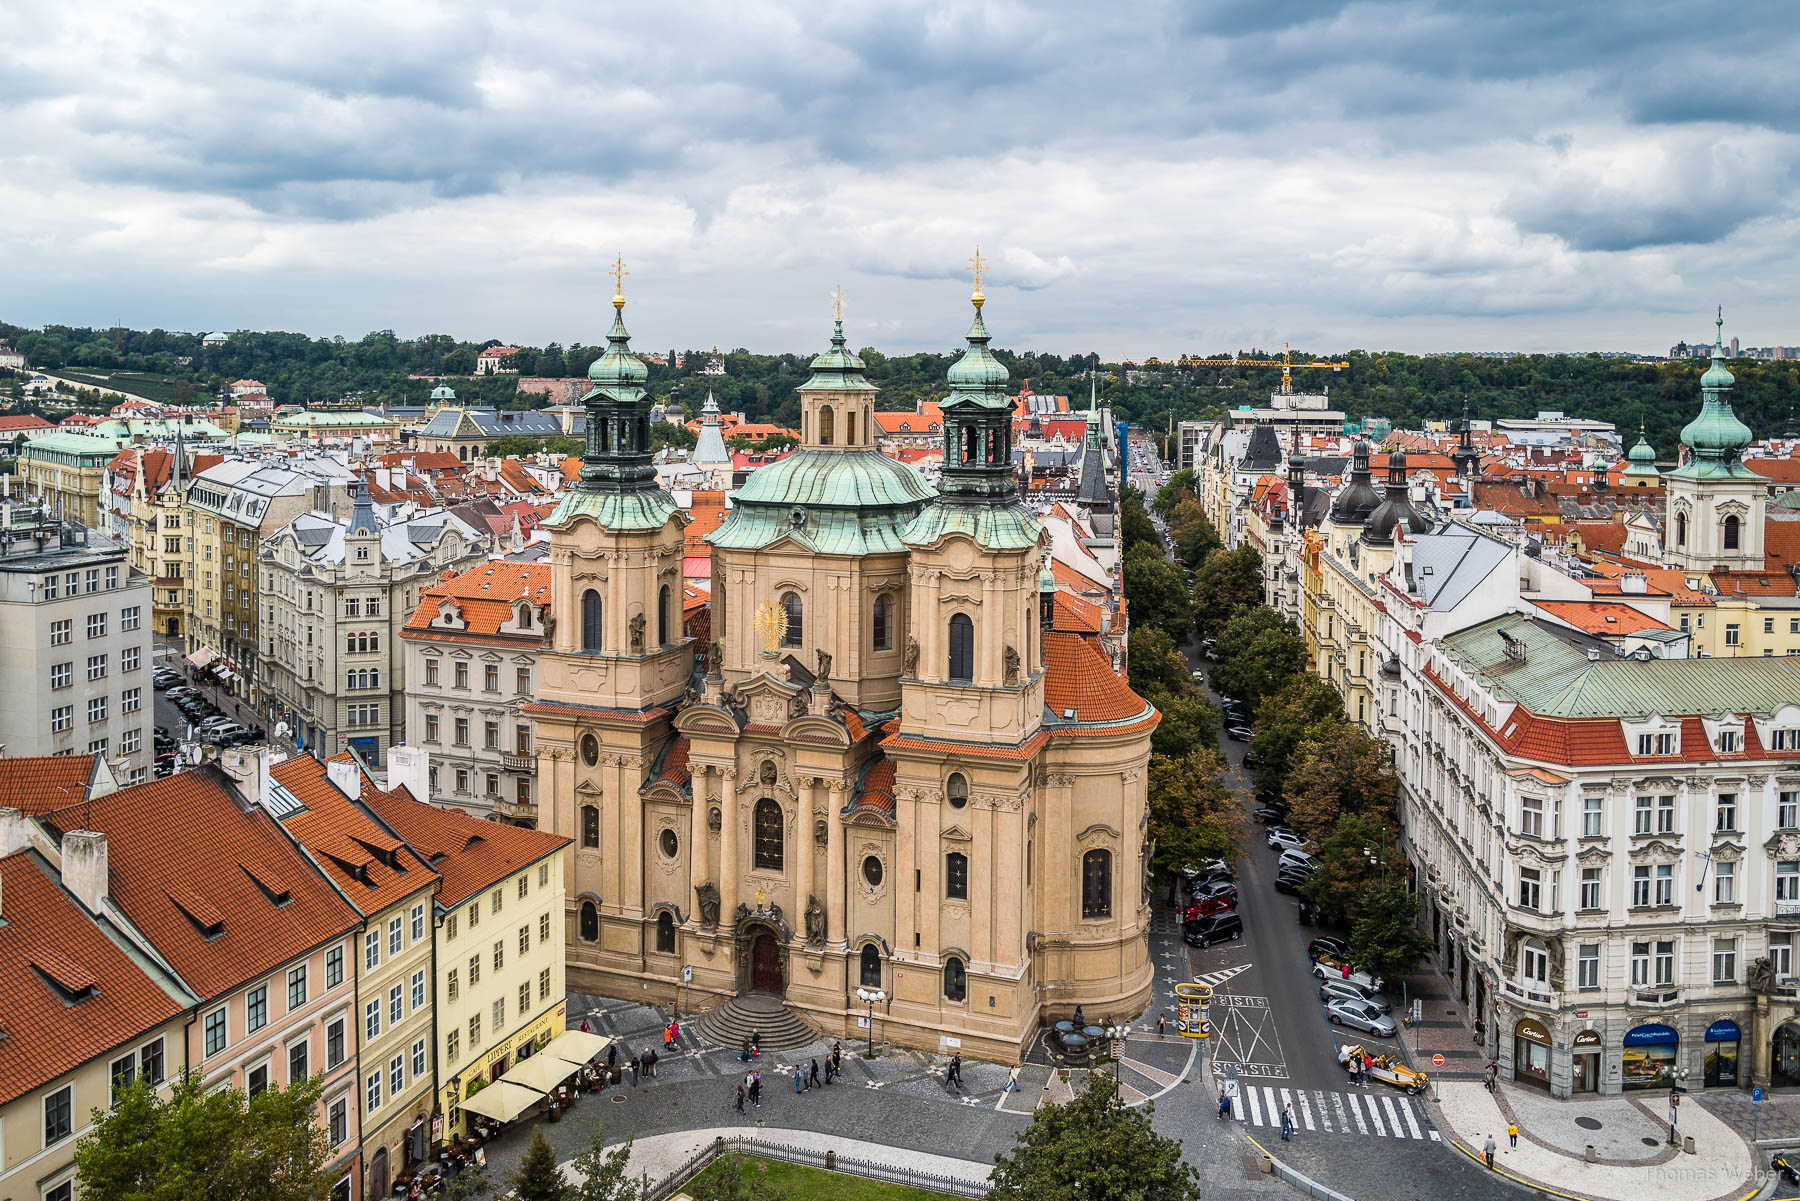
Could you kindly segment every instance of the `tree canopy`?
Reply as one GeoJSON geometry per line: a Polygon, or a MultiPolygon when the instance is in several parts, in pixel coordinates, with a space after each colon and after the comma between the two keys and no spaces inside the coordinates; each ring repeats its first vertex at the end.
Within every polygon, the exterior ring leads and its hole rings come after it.
{"type": "Polygon", "coordinates": [[[1181,1142],[1157,1133],[1152,1126],[1153,1105],[1130,1109],[1121,1102],[1116,1083],[1105,1073],[1091,1073],[1085,1090],[1066,1103],[1039,1105],[1013,1151],[997,1156],[987,1201],[1201,1201],[1200,1181],[1196,1169],[1182,1161],[1181,1142]]]}
{"type": "Polygon", "coordinates": [[[1418,899],[1406,890],[1397,877],[1385,881],[1377,880],[1366,887],[1359,900],[1359,915],[1351,930],[1350,940],[1353,962],[1360,969],[1390,980],[1412,972],[1431,949],[1432,941],[1417,928],[1418,899]]]}
{"type": "Polygon", "coordinates": [[[1282,689],[1305,664],[1305,648],[1295,627],[1272,610],[1260,605],[1241,607],[1219,631],[1216,648],[1221,660],[1212,672],[1213,683],[1221,693],[1243,700],[1252,714],[1258,711],[1265,699],[1282,689]]]}
{"type": "Polygon", "coordinates": [[[1192,613],[1186,582],[1180,569],[1170,562],[1158,543],[1151,541],[1134,544],[1126,553],[1123,566],[1124,588],[1133,631],[1148,626],[1160,629],[1175,640],[1185,640],[1190,630],[1192,613]]]}
{"type": "Polygon", "coordinates": [[[1215,638],[1240,608],[1260,605],[1263,599],[1262,557],[1254,547],[1247,544],[1229,551],[1217,550],[1210,554],[1194,573],[1192,591],[1195,627],[1201,636],[1215,638]]]}

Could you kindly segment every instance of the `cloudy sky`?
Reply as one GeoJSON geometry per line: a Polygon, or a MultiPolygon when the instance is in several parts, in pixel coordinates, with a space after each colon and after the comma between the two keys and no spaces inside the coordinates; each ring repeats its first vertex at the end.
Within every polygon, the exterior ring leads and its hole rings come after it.
{"type": "Polygon", "coordinates": [[[852,341],[894,352],[945,347],[967,324],[965,259],[978,243],[989,258],[990,323],[1003,346],[1140,356],[1292,342],[1311,348],[1654,350],[1708,332],[1715,303],[1745,344],[1800,343],[1800,11],[1793,0],[1692,3],[1663,0],[1203,0],[1072,4],[889,0],[578,2],[12,0],[0,61],[0,319],[187,329],[278,328],[355,337],[372,328],[540,343],[596,340],[605,331],[613,254],[628,261],[629,322],[639,345],[811,350],[828,335],[830,289],[846,288],[852,341]]]}

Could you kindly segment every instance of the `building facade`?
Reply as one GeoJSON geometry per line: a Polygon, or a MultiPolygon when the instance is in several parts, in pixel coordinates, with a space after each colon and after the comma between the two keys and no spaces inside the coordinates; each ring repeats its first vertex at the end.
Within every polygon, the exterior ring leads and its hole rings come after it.
{"type": "Polygon", "coordinates": [[[123,444],[123,440],[75,433],[56,433],[28,441],[21,450],[16,466],[27,494],[46,501],[57,514],[92,529],[106,528],[101,501],[108,465],[123,444]]]}

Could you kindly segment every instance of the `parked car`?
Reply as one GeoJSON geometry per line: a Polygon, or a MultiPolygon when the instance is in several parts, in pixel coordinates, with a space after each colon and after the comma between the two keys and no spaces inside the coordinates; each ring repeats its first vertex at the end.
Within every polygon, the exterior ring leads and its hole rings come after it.
{"type": "Polygon", "coordinates": [[[1320,980],[1333,979],[1345,980],[1370,993],[1379,993],[1384,981],[1363,972],[1353,971],[1347,976],[1342,975],[1341,967],[1332,968],[1320,963],[1313,965],[1312,975],[1320,980]]]}
{"type": "Polygon", "coordinates": [[[1277,892],[1292,895],[1298,895],[1300,891],[1311,879],[1311,873],[1294,869],[1278,871],[1273,885],[1277,892]]]}
{"type": "Polygon", "coordinates": [[[1219,942],[1239,940],[1243,933],[1242,919],[1234,912],[1225,912],[1183,923],[1183,938],[1187,944],[1203,948],[1219,942]]]}
{"type": "Polygon", "coordinates": [[[1350,980],[1336,979],[1329,979],[1321,982],[1319,989],[1320,1001],[1348,1000],[1364,1002],[1384,1014],[1390,1012],[1392,1005],[1378,994],[1368,992],[1350,980]]]}
{"type": "Polygon", "coordinates": [[[1316,961],[1323,955],[1331,955],[1341,960],[1349,958],[1350,950],[1348,944],[1343,940],[1328,936],[1321,936],[1313,938],[1306,948],[1309,958],[1316,961]]]}
{"type": "MultiPolygon", "coordinates": [[[[1409,1095],[1416,1095],[1429,1085],[1428,1073],[1411,1068],[1400,1062],[1390,1052],[1372,1056],[1373,1061],[1370,1073],[1376,1080],[1405,1090],[1409,1095]]],[[[1338,1058],[1340,1065],[1347,1068],[1352,1056],[1361,1061],[1368,1054],[1362,1046],[1343,1045],[1339,1047],[1338,1058]]]]}
{"type": "Polygon", "coordinates": [[[1229,868],[1218,867],[1184,877],[1186,883],[1190,890],[1205,885],[1221,881],[1229,883],[1235,882],[1235,875],[1229,868]]]}
{"type": "Polygon", "coordinates": [[[1263,806],[1254,810],[1254,816],[1258,822],[1269,825],[1285,824],[1289,812],[1285,807],[1263,806]]]}
{"type": "Polygon", "coordinates": [[[1190,904],[1210,899],[1221,898],[1228,899],[1232,908],[1236,908],[1238,897],[1238,890],[1236,884],[1226,881],[1214,881],[1190,890],[1190,904]]]}
{"type": "Polygon", "coordinates": [[[1225,732],[1233,740],[1242,742],[1247,741],[1253,736],[1253,732],[1249,726],[1240,724],[1230,724],[1225,727],[1225,732]]]}
{"type": "Polygon", "coordinates": [[[1367,1002],[1347,1000],[1338,1000],[1328,1003],[1326,1009],[1328,1020],[1332,1025],[1346,1025],[1382,1037],[1393,1037],[1398,1029],[1392,1018],[1380,1012],[1367,1002]]]}
{"type": "Polygon", "coordinates": [[[247,733],[247,728],[240,724],[232,721],[227,721],[223,723],[207,727],[201,733],[202,740],[216,743],[221,745],[233,742],[238,736],[247,733]]]}
{"type": "Polygon", "coordinates": [[[1305,840],[1292,830],[1281,826],[1272,826],[1267,835],[1267,842],[1272,848],[1283,849],[1287,848],[1298,849],[1304,845],[1305,840]]]}
{"type": "Polygon", "coordinates": [[[1317,862],[1307,853],[1289,848],[1282,850],[1277,861],[1277,871],[1286,870],[1298,870],[1310,873],[1317,870],[1317,862]]]}
{"type": "Polygon", "coordinates": [[[1218,913],[1236,911],[1236,893],[1211,897],[1192,902],[1183,914],[1183,922],[1192,921],[1218,913]]]}
{"type": "Polygon", "coordinates": [[[198,690],[191,686],[181,685],[167,689],[167,695],[171,700],[175,700],[198,695],[198,690]]]}

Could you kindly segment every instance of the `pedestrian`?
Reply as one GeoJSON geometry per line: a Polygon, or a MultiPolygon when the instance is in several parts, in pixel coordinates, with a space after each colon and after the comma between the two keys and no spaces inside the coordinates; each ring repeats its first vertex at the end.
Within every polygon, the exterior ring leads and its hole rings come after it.
{"type": "Polygon", "coordinates": [[[830,1085],[833,1081],[835,1074],[835,1068],[831,1056],[827,1054],[826,1058],[824,1081],[826,1085],[830,1085]]]}
{"type": "Polygon", "coordinates": [[[1281,1137],[1283,1141],[1289,1141],[1292,1132],[1293,1124],[1291,1110],[1291,1106],[1284,1104],[1281,1116],[1281,1137]]]}
{"type": "Polygon", "coordinates": [[[607,1063],[609,1070],[616,1067],[617,1049],[617,1043],[613,1042],[608,1044],[607,1055],[607,1063]]]}
{"type": "Polygon", "coordinates": [[[637,1057],[633,1057],[631,1062],[632,1082],[633,1089],[637,1088],[641,1067],[640,1059],[637,1057]]]}
{"type": "Polygon", "coordinates": [[[1365,1051],[1363,1058],[1363,1077],[1362,1084],[1366,1088],[1372,1075],[1374,1063],[1374,1058],[1371,1053],[1365,1051]]]}
{"type": "Polygon", "coordinates": [[[1159,1013],[1157,1021],[1157,1032],[1159,1036],[1164,1035],[1166,1031],[1166,1014],[1159,1013]]]}
{"type": "Polygon", "coordinates": [[[670,1034],[670,1041],[671,1045],[677,1045],[679,1041],[680,1029],[678,1018],[671,1021],[670,1034]]]}
{"type": "Polygon", "coordinates": [[[801,1094],[805,1090],[806,1084],[804,1069],[798,1064],[795,1064],[793,1077],[795,1090],[797,1095],[801,1094]]]}
{"type": "Polygon", "coordinates": [[[1496,1064],[1490,1063],[1484,1070],[1484,1086],[1490,1094],[1494,1092],[1496,1080],[1496,1064]]]}
{"type": "Polygon", "coordinates": [[[808,1082],[808,1088],[815,1086],[820,1084],[820,1076],[818,1063],[816,1057],[810,1061],[810,1072],[808,1082]]]}
{"type": "Polygon", "coordinates": [[[832,1052],[832,1057],[834,1068],[837,1074],[841,1075],[842,1070],[841,1065],[841,1041],[834,1041],[832,1052]]]}
{"type": "Polygon", "coordinates": [[[952,1076],[959,1088],[962,1086],[960,1053],[953,1055],[950,1067],[952,1076]]]}
{"type": "Polygon", "coordinates": [[[735,1108],[736,1112],[740,1113],[744,1112],[746,1093],[744,1085],[740,1082],[736,1087],[736,1099],[735,1108]]]}
{"type": "Polygon", "coordinates": [[[1508,1125],[1509,1149],[1516,1149],[1517,1145],[1519,1130],[1516,1120],[1512,1120],[1508,1125]]]}
{"type": "Polygon", "coordinates": [[[740,1062],[749,1062],[752,1057],[751,1041],[747,1035],[743,1037],[740,1049],[740,1062]]]}
{"type": "Polygon", "coordinates": [[[1218,1116],[1221,1121],[1226,1120],[1229,1115],[1231,1104],[1230,1098],[1222,1088],[1218,1100],[1218,1116]]]}
{"type": "Polygon", "coordinates": [[[1360,1057],[1352,1056],[1348,1064],[1349,1076],[1349,1084],[1354,1087],[1360,1083],[1361,1063],[1360,1057]]]}
{"type": "Polygon", "coordinates": [[[760,1072],[752,1074],[749,1090],[749,1094],[753,1107],[760,1107],[761,1083],[760,1072]]]}
{"type": "Polygon", "coordinates": [[[750,1037],[750,1044],[752,1056],[756,1057],[760,1055],[760,1031],[753,1031],[750,1037]]]}
{"type": "Polygon", "coordinates": [[[945,1092],[952,1092],[955,1088],[955,1076],[953,1067],[947,1066],[943,1085],[945,1092]]]}
{"type": "Polygon", "coordinates": [[[591,1027],[588,1019],[584,1018],[581,1023],[580,1030],[585,1033],[591,1033],[591,1027]]]}
{"type": "Polygon", "coordinates": [[[657,1076],[657,1068],[658,1056],[653,1047],[648,1053],[648,1074],[652,1077],[657,1076]]]}
{"type": "Polygon", "coordinates": [[[1003,1089],[1003,1093],[1018,1091],[1018,1080],[1020,1069],[1016,1064],[1009,1071],[1007,1082],[1003,1089]]]}
{"type": "Polygon", "coordinates": [[[664,1051],[668,1050],[672,1042],[672,1024],[663,1027],[664,1051]]]}
{"type": "Polygon", "coordinates": [[[1347,981],[1351,974],[1351,964],[1346,960],[1341,965],[1342,978],[1347,981]]]}
{"type": "Polygon", "coordinates": [[[1497,1145],[1495,1140],[1491,1134],[1486,1137],[1483,1147],[1483,1153],[1486,1166],[1493,1170],[1495,1164],[1495,1157],[1497,1145]]]}

